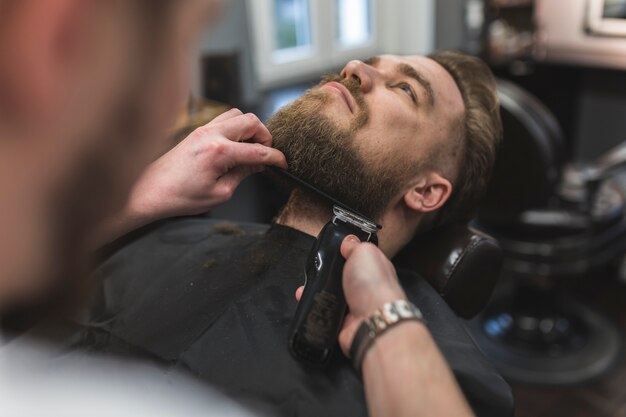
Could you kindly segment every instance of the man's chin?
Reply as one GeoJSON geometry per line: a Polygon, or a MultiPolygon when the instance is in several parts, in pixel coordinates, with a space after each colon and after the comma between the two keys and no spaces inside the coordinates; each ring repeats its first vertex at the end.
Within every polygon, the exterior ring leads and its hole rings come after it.
{"type": "Polygon", "coordinates": [[[326,106],[320,111],[321,115],[322,115],[328,119],[330,123],[334,126],[336,130],[341,131],[348,131],[352,124],[352,117],[343,114],[340,109],[334,106],[326,106]]]}

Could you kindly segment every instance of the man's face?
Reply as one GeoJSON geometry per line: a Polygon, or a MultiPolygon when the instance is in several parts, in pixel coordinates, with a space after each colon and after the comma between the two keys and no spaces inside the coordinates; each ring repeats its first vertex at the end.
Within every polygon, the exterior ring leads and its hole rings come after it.
{"type": "Polygon", "coordinates": [[[409,187],[424,170],[431,169],[439,170],[446,178],[455,175],[453,163],[442,157],[456,151],[459,125],[464,109],[462,97],[454,81],[447,71],[433,60],[422,56],[397,56],[385,55],[367,60],[349,62],[339,76],[327,78],[292,104],[280,110],[268,123],[276,147],[285,153],[291,170],[297,175],[365,214],[379,219],[392,199],[409,187]]]}

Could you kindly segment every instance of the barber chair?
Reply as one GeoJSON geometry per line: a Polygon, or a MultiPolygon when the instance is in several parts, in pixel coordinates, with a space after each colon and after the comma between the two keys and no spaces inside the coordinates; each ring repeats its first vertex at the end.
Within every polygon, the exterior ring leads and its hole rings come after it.
{"type": "Polygon", "coordinates": [[[599,270],[622,258],[626,250],[625,192],[615,179],[617,173],[626,166],[626,143],[586,165],[567,162],[562,132],[553,115],[533,96],[510,82],[498,81],[498,88],[504,132],[504,139],[499,151],[490,187],[474,226],[491,234],[499,241],[504,253],[502,280],[506,283],[498,288],[485,312],[471,322],[471,333],[481,349],[496,365],[505,377],[520,382],[545,385],[563,385],[576,384],[602,376],[614,365],[621,351],[621,336],[613,323],[591,307],[556,287],[555,283],[574,278],[598,279],[599,270]]]}
{"type": "Polygon", "coordinates": [[[467,319],[474,317],[484,309],[499,278],[502,261],[502,251],[497,241],[487,234],[465,224],[449,224],[432,230],[416,238],[393,259],[395,266],[415,271],[429,282],[458,316],[467,319]]]}

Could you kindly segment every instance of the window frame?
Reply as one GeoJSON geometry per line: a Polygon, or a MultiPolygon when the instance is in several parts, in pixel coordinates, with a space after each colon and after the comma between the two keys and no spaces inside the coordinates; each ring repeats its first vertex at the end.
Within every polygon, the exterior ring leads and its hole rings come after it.
{"type": "Polygon", "coordinates": [[[384,21],[380,17],[384,10],[382,1],[370,0],[371,36],[369,42],[360,46],[352,47],[342,47],[337,39],[337,13],[336,0],[309,0],[310,13],[311,47],[308,54],[303,54],[302,58],[291,61],[277,62],[273,61],[274,47],[274,37],[273,0],[247,0],[248,16],[254,53],[253,57],[255,64],[258,86],[262,90],[316,77],[323,73],[341,68],[349,59],[364,59],[377,54],[381,49],[381,25],[384,21]]]}

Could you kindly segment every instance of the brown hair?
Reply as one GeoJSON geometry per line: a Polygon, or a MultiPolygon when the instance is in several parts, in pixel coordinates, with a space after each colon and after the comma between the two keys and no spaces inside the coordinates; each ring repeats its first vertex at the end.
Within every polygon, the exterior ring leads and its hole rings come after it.
{"type": "Polygon", "coordinates": [[[437,51],[428,56],[450,73],[461,93],[464,102],[465,110],[461,124],[461,145],[458,162],[458,172],[451,197],[439,211],[434,221],[435,225],[459,221],[468,221],[475,213],[479,203],[487,188],[495,160],[496,148],[502,137],[502,127],[495,79],[489,67],[479,58],[454,51],[437,51]]]}

